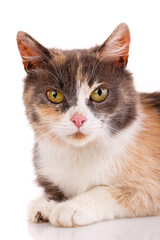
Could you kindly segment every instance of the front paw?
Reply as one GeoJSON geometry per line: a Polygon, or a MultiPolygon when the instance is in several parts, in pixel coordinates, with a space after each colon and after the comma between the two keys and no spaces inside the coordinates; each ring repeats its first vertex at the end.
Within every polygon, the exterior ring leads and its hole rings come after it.
{"type": "Polygon", "coordinates": [[[32,201],[29,205],[28,212],[28,217],[29,221],[36,223],[48,222],[49,217],[50,213],[51,212],[53,208],[56,204],[53,200],[49,200],[45,198],[40,198],[37,200],[32,201]]]}
{"type": "Polygon", "coordinates": [[[61,203],[56,206],[52,211],[49,218],[50,223],[54,226],[59,227],[73,227],[82,226],[90,224],[94,222],[96,222],[96,217],[94,213],[87,206],[83,206],[82,204],[74,202],[75,201],[70,201],[62,203],[61,203]]]}

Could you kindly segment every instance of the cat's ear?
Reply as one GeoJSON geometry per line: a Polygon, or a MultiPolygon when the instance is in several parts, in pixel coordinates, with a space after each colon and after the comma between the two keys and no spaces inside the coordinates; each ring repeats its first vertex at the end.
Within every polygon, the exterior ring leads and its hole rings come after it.
{"type": "Polygon", "coordinates": [[[109,37],[103,44],[99,49],[98,54],[98,58],[101,60],[106,60],[115,62],[118,66],[126,66],[128,61],[129,52],[130,38],[130,32],[128,26],[124,23],[119,24],[117,27],[109,37]]]}
{"type": "Polygon", "coordinates": [[[20,52],[24,66],[25,70],[27,71],[34,68],[34,69],[39,67],[39,64],[45,59],[50,59],[50,54],[49,50],[44,47],[33,38],[25,32],[19,31],[17,35],[17,40],[18,48],[20,52]]]}

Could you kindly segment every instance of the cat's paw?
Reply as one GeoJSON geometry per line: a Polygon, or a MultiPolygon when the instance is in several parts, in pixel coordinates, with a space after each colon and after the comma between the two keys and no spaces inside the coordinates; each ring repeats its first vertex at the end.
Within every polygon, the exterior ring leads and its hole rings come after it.
{"type": "Polygon", "coordinates": [[[68,201],[68,202],[61,203],[56,206],[52,211],[49,218],[50,223],[54,226],[59,227],[74,227],[87,225],[92,223],[96,222],[96,218],[93,212],[88,207],[76,202],[72,201],[68,201]]]}
{"type": "Polygon", "coordinates": [[[28,209],[28,217],[29,221],[36,223],[48,222],[49,216],[52,210],[56,204],[56,202],[52,200],[49,200],[45,198],[40,198],[37,200],[35,200],[30,203],[28,209]]]}

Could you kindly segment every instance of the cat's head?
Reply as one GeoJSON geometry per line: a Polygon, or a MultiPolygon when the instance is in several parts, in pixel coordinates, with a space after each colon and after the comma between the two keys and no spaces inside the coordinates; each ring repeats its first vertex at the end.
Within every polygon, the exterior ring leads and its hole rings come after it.
{"type": "Polygon", "coordinates": [[[24,100],[27,115],[37,136],[44,139],[51,138],[58,141],[76,146],[82,146],[96,140],[110,140],[116,134],[132,123],[136,115],[136,94],[134,89],[131,75],[126,69],[128,58],[130,39],[130,35],[128,26],[122,22],[115,30],[107,40],[101,45],[90,49],[65,51],[57,49],[48,49],[44,47],[29,35],[23,32],[19,32],[17,36],[18,47],[20,52],[27,75],[25,79],[24,96],[24,100]]]}

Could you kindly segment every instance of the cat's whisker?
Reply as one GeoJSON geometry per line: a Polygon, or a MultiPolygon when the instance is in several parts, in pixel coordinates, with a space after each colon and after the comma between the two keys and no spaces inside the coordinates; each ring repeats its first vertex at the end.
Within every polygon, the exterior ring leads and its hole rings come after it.
{"type": "MultiPolygon", "coordinates": [[[[51,62],[51,64],[54,68],[58,76],[60,77],[59,73],[55,65],[52,60],[48,57],[39,49],[39,53],[40,52],[42,56],[45,56],[43,57],[49,61],[50,64],[51,62]]],[[[50,51],[49,51],[51,55],[52,57],[53,55],[54,54],[50,51]]]]}
{"type": "Polygon", "coordinates": [[[62,80],[63,80],[63,76],[60,62],[60,61],[59,57],[58,60],[59,72],[62,80]]]}
{"type": "Polygon", "coordinates": [[[103,61],[105,57],[104,57],[100,60],[99,61],[97,57],[97,60],[94,66],[93,67],[90,77],[89,81],[93,78],[97,68],[99,64],[103,61]]]}
{"type": "Polygon", "coordinates": [[[93,66],[90,76],[89,82],[90,80],[91,78],[92,80],[92,76],[93,77],[95,72],[95,68],[98,62],[98,58],[93,66]]]}
{"type": "MultiPolygon", "coordinates": [[[[49,71],[45,69],[41,69],[39,68],[37,72],[39,73],[39,71],[42,71],[42,74],[44,72],[48,73],[52,76],[54,76],[52,77],[58,81],[60,80],[54,75],[54,74],[49,71]]],[[[43,79],[43,83],[44,82],[48,83],[46,79],[43,79]]]]}

